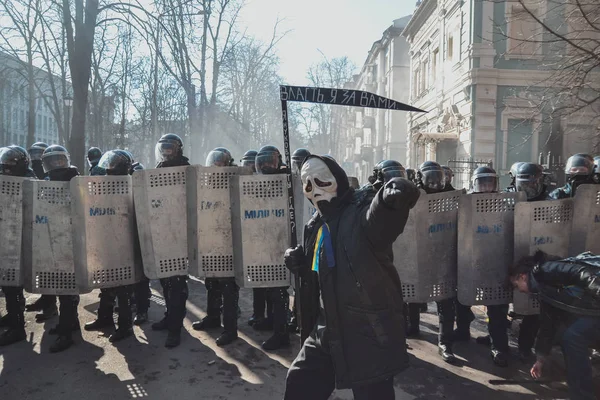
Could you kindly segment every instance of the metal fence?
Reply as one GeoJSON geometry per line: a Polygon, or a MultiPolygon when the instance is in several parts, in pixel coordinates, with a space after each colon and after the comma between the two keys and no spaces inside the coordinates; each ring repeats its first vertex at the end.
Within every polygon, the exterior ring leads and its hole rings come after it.
{"type": "Polygon", "coordinates": [[[463,188],[469,190],[472,185],[472,179],[474,171],[479,167],[486,166],[493,167],[493,163],[491,159],[486,161],[482,160],[460,159],[455,160],[448,160],[447,165],[454,171],[454,177],[453,186],[457,189],[461,189],[463,188]]]}

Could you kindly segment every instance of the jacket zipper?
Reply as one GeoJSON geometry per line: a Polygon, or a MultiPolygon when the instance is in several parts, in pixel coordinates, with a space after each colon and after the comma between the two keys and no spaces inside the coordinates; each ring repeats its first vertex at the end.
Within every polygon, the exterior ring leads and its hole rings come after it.
{"type": "Polygon", "coordinates": [[[349,267],[349,269],[355,281],[357,288],[362,291],[362,286],[356,276],[353,270],[352,263],[348,254],[348,252],[346,247],[344,244],[344,250],[345,254],[349,267]]]}

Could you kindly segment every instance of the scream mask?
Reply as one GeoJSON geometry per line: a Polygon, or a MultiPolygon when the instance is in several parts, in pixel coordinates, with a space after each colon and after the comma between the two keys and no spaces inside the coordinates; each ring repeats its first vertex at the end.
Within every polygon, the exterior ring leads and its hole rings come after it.
{"type": "Polygon", "coordinates": [[[316,157],[307,159],[302,166],[301,173],[301,177],[304,195],[309,199],[316,208],[320,215],[323,215],[319,204],[323,202],[331,202],[337,195],[338,184],[335,177],[324,161],[316,157]]]}

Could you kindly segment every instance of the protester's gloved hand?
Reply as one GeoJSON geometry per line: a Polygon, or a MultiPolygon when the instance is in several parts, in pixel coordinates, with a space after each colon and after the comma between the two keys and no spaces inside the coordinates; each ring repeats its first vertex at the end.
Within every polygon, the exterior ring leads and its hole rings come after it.
{"type": "Polygon", "coordinates": [[[307,267],[305,261],[304,249],[302,245],[299,245],[294,248],[289,248],[285,251],[284,258],[284,262],[287,268],[293,273],[300,273],[304,271],[307,267]]]}
{"type": "Polygon", "coordinates": [[[418,200],[420,195],[420,192],[416,185],[410,181],[404,178],[393,178],[384,185],[383,190],[383,201],[389,206],[394,209],[398,209],[404,207],[413,208],[418,200]]]}

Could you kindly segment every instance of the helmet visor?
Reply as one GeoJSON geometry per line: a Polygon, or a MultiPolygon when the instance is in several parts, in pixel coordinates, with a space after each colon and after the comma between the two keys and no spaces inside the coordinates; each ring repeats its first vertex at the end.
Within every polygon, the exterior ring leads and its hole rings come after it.
{"type": "Polygon", "coordinates": [[[407,178],[406,170],[403,168],[395,166],[396,167],[391,167],[382,169],[382,171],[383,177],[385,182],[388,182],[390,179],[398,177],[403,178],[407,178]]]}
{"type": "Polygon", "coordinates": [[[521,191],[526,193],[528,199],[532,199],[540,195],[542,191],[543,187],[541,182],[535,179],[521,178],[517,177],[515,184],[517,191],[521,191]]]}
{"type": "Polygon", "coordinates": [[[181,147],[176,141],[164,140],[156,144],[155,153],[156,159],[160,162],[171,161],[178,157],[181,147]]]}
{"type": "Polygon", "coordinates": [[[68,154],[64,152],[53,152],[48,154],[43,155],[42,161],[44,170],[47,173],[54,170],[61,169],[70,168],[70,159],[68,154]]]}
{"type": "Polygon", "coordinates": [[[256,158],[255,162],[256,172],[259,174],[275,174],[279,172],[279,167],[280,167],[278,154],[274,152],[267,153],[259,153],[256,158]]]}
{"type": "Polygon", "coordinates": [[[40,161],[42,160],[42,156],[45,149],[37,147],[32,147],[29,151],[30,159],[33,161],[40,161]]]}
{"type": "Polygon", "coordinates": [[[492,193],[497,192],[498,184],[497,174],[482,174],[477,176],[476,176],[473,182],[473,193],[492,193]]]}
{"type": "Polygon", "coordinates": [[[211,151],[207,157],[205,166],[212,166],[223,167],[230,166],[232,160],[230,155],[226,153],[219,151],[211,151]]]}
{"type": "Polygon", "coordinates": [[[248,167],[252,169],[254,173],[255,171],[256,173],[255,160],[253,159],[245,159],[247,160],[242,160],[242,164],[241,162],[242,167],[248,167]]]}
{"type": "Polygon", "coordinates": [[[441,170],[437,170],[429,170],[422,172],[422,182],[424,187],[429,189],[438,191],[444,189],[445,183],[444,172],[441,170]]]}
{"type": "Polygon", "coordinates": [[[111,151],[104,154],[98,163],[98,167],[102,168],[106,173],[108,175],[127,175],[131,167],[131,160],[125,155],[111,151]]]}

